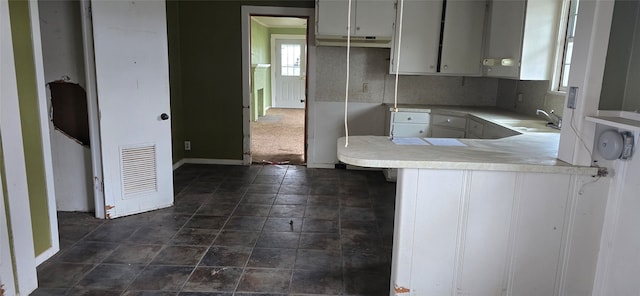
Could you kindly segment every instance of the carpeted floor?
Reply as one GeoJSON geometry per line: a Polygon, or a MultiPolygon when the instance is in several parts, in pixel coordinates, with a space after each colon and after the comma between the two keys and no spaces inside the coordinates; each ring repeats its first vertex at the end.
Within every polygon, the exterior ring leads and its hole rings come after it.
{"type": "Polygon", "coordinates": [[[305,109],[290,109],[270,108],[264,117],[259,117],[258,122],[251,122],[251,143],[252,161],[255,163],[278,163],[301,164],[305,164],[304,153],[304,135],[305,113],[305,109]]]}

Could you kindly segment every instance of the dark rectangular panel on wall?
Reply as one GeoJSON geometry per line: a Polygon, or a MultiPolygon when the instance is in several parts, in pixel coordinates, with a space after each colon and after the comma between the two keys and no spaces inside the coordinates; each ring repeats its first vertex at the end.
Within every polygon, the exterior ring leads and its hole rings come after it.
{"type": "Polygon", "coordinates": [[[85,90],[78,84],[60,81],[48,83],[51,93],[51,100],[53,117],[52,120],[55,127],[69,136],[79,141],[83,145],[90,145],[89,134],[87,100],[85,90]]]}

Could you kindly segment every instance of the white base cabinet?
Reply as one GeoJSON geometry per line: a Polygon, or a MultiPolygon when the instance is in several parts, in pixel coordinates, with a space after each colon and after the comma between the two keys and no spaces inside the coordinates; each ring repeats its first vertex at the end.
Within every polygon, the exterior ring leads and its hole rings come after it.
{"type": "Polygon", "coordinates": [[[525,296],[552,295],[572,295],[572,291],[590,290],[589,279],[566,276],[579,273],[589,275],[595,272],[597,248],[594,255],[593,247],[598,245],[602,227],[592,227],[603,218],[605,204],[601,194],[607,190],[591,190],[583,185],[590,181],[590,176],[517,172],[419,169],[399,169],[397,191],[391,286],[390,295],[420,296],[429,295],[467,295],[482,296],[511,295],[525,296]]]}

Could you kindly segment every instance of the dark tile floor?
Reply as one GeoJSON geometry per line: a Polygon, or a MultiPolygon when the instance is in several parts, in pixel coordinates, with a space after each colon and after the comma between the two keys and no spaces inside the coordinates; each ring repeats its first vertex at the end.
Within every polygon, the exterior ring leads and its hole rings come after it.
{"type": "Polygon", "coordinates": [[[174,172],[175,207],[108,221],[99,220],[86,213],[59,212],[61,251],[38,268],[39,288],[31,295],[139,295],[225,296],[270,295],[389,295],[390,262],[392,245],[395,185],[385,181],[381,172],[314,169],[298,166],[241,166],[185,165],[174,172]]]}

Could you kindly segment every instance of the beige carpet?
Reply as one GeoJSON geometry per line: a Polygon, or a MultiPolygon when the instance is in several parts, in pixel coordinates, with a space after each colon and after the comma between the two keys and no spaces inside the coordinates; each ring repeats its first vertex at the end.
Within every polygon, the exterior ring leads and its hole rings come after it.
{"type": "Polygon", "coordinates": [[[264,117],[259,117],[258,121],[251,123],[251,143],[252,161],[255,163],[275,163],[304,164],[304,131],[305,109],[288,109],[270,108],[264,117]]]}

